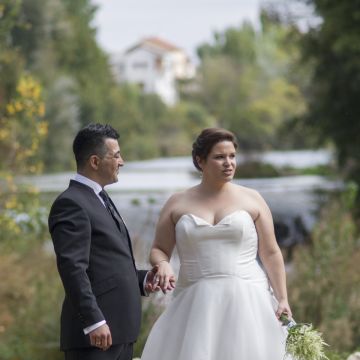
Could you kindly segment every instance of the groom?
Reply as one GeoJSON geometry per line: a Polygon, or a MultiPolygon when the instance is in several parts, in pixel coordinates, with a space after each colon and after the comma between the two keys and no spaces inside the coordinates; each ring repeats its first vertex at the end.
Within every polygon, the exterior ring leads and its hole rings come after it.
{"type": "Polygon", "coordinates": [[[128,231],[120,215],[105,190],[104,186],[117,182],[119,169],[124,165],[118,142],[119,135],[110,125],[90,124],[78,132],[73,143],[73,149],[77,166],[77,173],[74,179],[70,181],[69,187],[55,200],[49,215],[49,230],[51,234],[56,255],[58,269],[65,291],[65,295],[61,315],[61,332],[60,347],[65,353],[65,360],[130,360],[132,356],[132,349],[139,332],[141,313],[141,295],[155,290],[152,285],[156,268],[149,272],[136,269],[128,231]]]}

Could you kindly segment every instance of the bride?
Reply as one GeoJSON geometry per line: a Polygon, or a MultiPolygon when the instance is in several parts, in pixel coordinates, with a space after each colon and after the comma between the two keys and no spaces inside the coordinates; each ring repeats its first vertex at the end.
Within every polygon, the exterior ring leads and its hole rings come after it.
{"type": "Polygon", "coordinates": [[[164,292],[174,287],[175,277],[169,262],[173,250],[176,245],[180,260],[180,270],[173,299],[151,330],[141,358],[143,360],[283,360],[285,355],[286,331],[278,319],[282,313],[292,316],[288,302],[283,258],[275,238],[272,216],[268,207],[257,191],[232,183],[236,165],[236,139],[232,133],[224,129],[210,128],[202,131],[193,145],[192,157],[195,166],[202,174],[201,182],[196,186],[171,196],[161,211],[150,256],[151,263],[158,266],[157,282],[164,292]]]}

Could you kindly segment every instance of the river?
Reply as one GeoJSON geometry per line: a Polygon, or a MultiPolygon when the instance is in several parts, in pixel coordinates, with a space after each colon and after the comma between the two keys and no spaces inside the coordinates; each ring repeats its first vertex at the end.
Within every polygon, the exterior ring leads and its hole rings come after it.
{"type": "MultiPolygon", "coordinates": [[[[133,241],[135,255],[140,266],[145,265],[153,237],[158,214],[165,201],[172,193],[196,185],[200,180],[200,176],[196,174],[190,157],[179,157],[175,158],[163,158],[144,161],[128,162],[120,170],[118,183],[106,187],[127,224],[133,241]]],[[[266,200],[273,214],[277,239],[283,249],[292,249],[292,246],[305,241],[317,218],[317,214],[328,192],[340,188],[342,183],[319,176],[294,176],[288,177],[253,179],[237,179],[233,182],[258,190],[266,200]]],[[[331,153],[323,150],[317,151],[300,151],[270,152],[255,156],[260,160],[276,166],[290,166],[300,168],[328,164],[332,158],[331,153]]],[[[46,198],[52,201],[58,193],[65,189],[74,174],[68,172],[22,178],[23,181],[36,186],[46,198]]]]}

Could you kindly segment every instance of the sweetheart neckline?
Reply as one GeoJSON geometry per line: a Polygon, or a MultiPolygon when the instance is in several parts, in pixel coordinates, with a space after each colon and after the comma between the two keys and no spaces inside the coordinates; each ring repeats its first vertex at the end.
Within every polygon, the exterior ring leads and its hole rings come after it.
{"type": "Polygon", "coordinates": [[[226,215],[219,221],[215,224],[212,224],[207,221],[201,217],[198,216],[192,213],[185,213],[181,215],[175,225],[175,228],[182,219],[182,218],[186,216],[191,216],[199,219],[205,222],[208,226],[213,227],[215,227],[219,225],[227,218],[232,215],[233,215],[238,212],[242,212],[247,214],[251,219],[254,222],[250,213],[246,210],[242,209],[238,209],[238,210],[233,211],[226,215]]]}

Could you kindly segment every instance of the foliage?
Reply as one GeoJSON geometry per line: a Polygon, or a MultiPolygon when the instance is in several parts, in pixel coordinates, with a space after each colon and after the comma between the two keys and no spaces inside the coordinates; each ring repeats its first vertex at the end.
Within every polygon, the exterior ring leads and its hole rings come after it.
{"type": "Polygon", "coordinates": [[[96,30],[93,24],[96,7],[88,0],[73,1],[69,0],[18,0],[14,1],[4,0],[0,9],[1,22],[0,27],[0,99],[7,103],[12,99],[21,74],[25,71],[39,81],[44,89],[45,114],[48,124],[48,134],[44,150],[38,152],[47,171],[59,171],[72,168],[71,142],[78,128],[90,122],[108,122],[118,129],[121,135],[121,145],[125,158],[134,159],[176,155],[188,155],[192,140],[203,127],[218,125],[229,128],[237,134],[243,149],[282,148],[309,144],[310,133],[303,134],[304,127],[297,120],[306,109],[301,91],[308,79],[309,69],[298,67],[300,33],[291,25],[283,23],[264,8],[261,17],[261,31],[257,31],[248,23],[239,28],[231,28],[215,34],[213,44],[205,44],[199,48],[201,63],[199,77],[193,84],[186,84],[181,101],[172,108],[165,106],[157,96],[142,94],[138,88],[127,85],[119,86],[115,84],[108,58],[96,42],[96,30]]]}
{"type": "Polygon", "coordinates": [[[286,345],[286,349],[287,353],[293,355],[294,359],[299,360],[315,360],[328,359],[325,354],[323,349],[324,345],[328,345],[322,340],[321,335],[314,329],[312,325],[307,325],[303,324],[301,325],[295,325],[289,329],[289,332],[286,345]]]}
{"type": "Polygon", "coordinates": [[[142,93],[137,87],[128,85],[119,86],[115,84],[110,64],[106,55],[95,41],[96,30],[92,24],[96,8],[89,0],[72,1],[68,0],[51,0],[44,2],[40,0],[18,0],[14,2],[6,1],[2,8],[2,23],[0,29],[0,39],[3,43],[0,53],[0,72],[2,76],[0,82],[0,94],[11,100],[21,72],[26,72],[37,78],[45,90],[44,99],[48,124],[48,134],[44,149],[38,152],[47,171],[60,171],[74,167],[71,150],[72,139],[80,127],[91,122],[111,123],[120,133],[122,150],[126,159],[148,158],[165,155],[178,155],[189,154],[191,143],[199,130],[207,126],[214,125],[214,120],[201,105],[192,103],[182,103],[173,108],[169,108],[155,95],[142,93]]]}
{"type": "Polygon", "coordinates": [[[137,341],[134,345],[134,357],[140,357],[142,352],[148,336],[152,327],[159,316],[164,309],[164,307],[157,304],[151,299],[149,300],[143,300],[142,320],[140,334],[137,341]]]}
{"type": "Polygon", "coordinates": [[[73,159],[72,144],[73,139],[80,126],[79,119],[79,107],[78,98],[75,90],[76,86],[71,78],[64,76],[58,78],[48,87],[46,97],[46,118],[50,119],[48,129],[49,136],[46,138],[41,156],[44,163],[44,168],[48,171],[60,171],[66,169],[75,168],[73,159]]]}
{"type": "Polygon", "coordinates": [[[308,0],[306,2],[313,5],[317,14],[321,19],[320,25],[311,28],[306,37],[303,46],[306,59],[314,64],[315,68],[311,81],[308,98],[309,110],[307,122],[313,129],[317,130],[319,139],[323,141],[329,139],[333,141],[338,152],[339,164],[347,173],[350,177],[360,184],[360,143],[356,136],[360,131],[360,104],[358,100],[359,94],[360,70],[360,49],[359,45],[360,37],[360,1],[308,0]]]}
{"type": "Polygon", "coordinates": [[[306,322],[311,322],[323,332],[326,342],[330,344],[331,350],[345,351],[354,350],[360,339],[360,285],[360,275],[357,269],[360,259],[360,244],[354,221],[351,214],[356,194],[355,187],[351,186],[339,199],[334,200],[324,207],[320,221],[316,226],[312,236],[312,244],[307,247],[298,248],[294,257],[294,271],[290,278],[290,295],[294,316],[306,322]]]}
{"type": "Polygon", "coordinates": [[[24,75],[19,82],[16,95],[3,109],[3,114],[0,119],[0,151],[7,155],[0,164],[0,170],[4,171],[8,169],[17,173],[23,173],[27,171],[31,173],[38,173],[41,169],[41,163],[37,162],[37,154],[42,140],[47,133],[47,124],[43,119],[45,111],[44,103],[41,97],[41,88],[38,82],[28,75],[24,75]]]}
{"type": "Polygon", "coordinates": [[[66,17],[71,25],[71,31],[66,41],[62,40],[59,49],[59,62],[63,65],[66,72],[74,78],[78,87],[79,107],[80,112],[79,116],[81,125],[85,125],[91,122],[108,122],[107,109],[110,104],[108,94],[109,90],[114,87],[111,69],[107,56],[97,43],[95,37],[96,31],[93,25],[93,21],[96,8],[90,0],[83,0],[77,1],[67,0],[63,0],[65,7],[67,16],[66,17]]]}
{"type": "Polygon", "coordinates": [[[120,145],[125,159],[151,158],[161,156],[187,155],[190,153],[191,143],[201,129],[213,125],[213,120],[202,106],[191,102],[182,102],[171,108],[169,108],[162,102],[158,96],[150,94],[142,94],[137,87],[126,84],[113,89],[110,95],[112,98],[112,107],[109,108],[109,123],[120,131],[120,145]],[[111,114],[117,114],[113,117],[111,114]]]}
{"type": "Polygon", "coordinates": [[[0,286],[0,347],[1,359],[6,360],[22,359],[33,360],[59,359],[63,358],[58,349],[58,342],[59,326],[58,311],[53,311],[60,308],[62,297],[62,289],[57,272],[54,259],[44,250],[43,242],[48,234],[43,233],[39,236],[29,230],[13,237],[12,252],[4,250],[4,247],[0,244],[1,253],[0,260],[0,271],[2,275],[2,280],[0,286]],[[24,235],[27,240],[26,252],[18,253],[17,242],[24,235]]]}
{"type": "Polygon", "coordinates": [[[346,352],[338,352],[328,351],[326,354],[329,360],[347,360],[350,353],[346,352]]]}
{"type": "Polygon", "coordinates": [[[325,354],[324,351],[325,346],[329,346],[327,345],[322,338],[322,334],[313,328],[312,324],[297,323],[293,320],[290,320],[284,313],[279,317],[282,323],[287,326],[288,335],[286,341],[286,353],[291,356],[295,360],[315,360],[328,359],[325,354]]]}
{"type": "Polygon", "coordinates": [[[98,46],[95,39],[95,31],[91,24],[93,19],[95,8],[88,0],[79,1],[51,0],[45,2],[41,0],[29,0],[21,2],[19,16],[22,20],[22,24],[14,26],[11,30],[11,44],[13,48],[18,48],[25,61],[27,69],[37,74],[48,87],[60,76],[67,75],[76,83],[80,109],[80,123],[85,124],[96,121],[105,121],[105,115],[107,104],[107,90],[112,84],[110,68],[105,55],[98,46]]]}
{"type": "Polygon", "coordinates": [[[3,0],[0,6],[0,80],[0,107],[2,107],[9,101],[16,90],[19,75],[23,67],[23,61],[19,56],[17,48],[12,48],[9,42],[9,33],[14,26],[19,23],[18,15],[20,7],[21,0],[3,0]]]}
{"type": "Polygon", "coordinates": [[[214,120],[201,105],[191,102],[186,102],[184,101],[169,109],[159,128],[157,136],[161,156],[188,155],[191,153],[191,144],[203,128],[213,126],[215,122],[214,120]]]}
{"type": "Polygon", "coordinates": [[[216,119],[219,125],[235,132],[243,150],[260,149],[275,147],[279,148],[291,145],[297,141],[297,134],[292,141],[289,131],[286,135],[286,141],[279,142],[278,136],[282,128],[306,111],[304,98],[301,91],[302,85],[307,77],[299,78],[293,75],[297,68],[300,57],[299,46],[301,35],[295,27],[280,23],[271,18],[264,9],[261,17],[262,25],[262,31],[257,32],[250,24],[245,23],[239,28],[230,28],[221,33],[215,33],[213,44],[205,44],[199,47],[198,52],[201,59],[198,99],[210,112],[216,119]]]}
{"type": "Polygon", "coordinates": [[[329,178],[338,178],[338,174],[336,170],[333,166],[329,165],[318,165],[313,167],[301,168],[301,169],[288,166],[280,167],[254,160],[247,160],[237,165],[235,175],[236,178],[266,178],[270,177],[293,176],[299,176],[310,175],[323,176],[329,178]]]}
{"type": "Polygon", "coordinates": [[[22,1],[4,1],[0,7],[0,44],[1,48],[0,55],[0,151],[3,156],[0,159],[0,225],[1,229],[0,236],[0,246],[8,247],[14,246],[16,238],[23,244],[26,238],[26,233],[32,225],[35,237],[42,229],[37,226],[38,222],[31,222],[30,215],[39,220],[41,216],[37,206],[37,194],[34,189],[19,187],[14,180],[14,175],[40,172],[43,168],[38,153],[47,134],[47,123],[44,119],[45,106],[41,86],[38,80],[22,70],[21,62],[14,61],[14,64],[9,60],[17,58],[18,54],[17,50],[11,48],[11,39],[9,34],[14,27],[22,24],[19,15],[22,1]]]}
{"type": "Polygon", "coordinates": [[[250,178],[262,178],[277,177],[281,175],[279,169],[269,164],[263,163],[259,161],[246,161],[237,165],[235,174],[235,178],[243,178],[241,179],[250,178]]]}
{"type": "Polygon", "coordinates": [[[28,222],[30,216],[37,216],[38,208],[36,207],[37,197],[37,192],[30,188],[23,188],[16,185],[13,174],[36,173],[40,172],[42,168],[42,164],[38,156],[38,151],[47,132],[47,123],[43,120],[44,110],[44,102],[42,101],[41,88],[38,82],[29,75],[24,75],[20,78],[15,96],[6,104],[0,109],[0,149],[1,153],[6,155],[0,161],[1,186],[0,191],[0,224],[1,228],[0,239],[0,244],[5,243],[21,235],[28,222]]]}
{"type": "Polygon", "coordinates": [[[0,285],[0,347],[1,359],[8,360],[24,358],[31,360],[48,359],[56,359],[58,351],[54,351],[57,347],[57,335],[58,320],[52,311],[53,305],[59,302],[59,283],[53,259],[44,250],[44,243],[47,239],[47,210],[41,206],[38,192],[34,189],[17,185],[13,175],[41,172],[42,164],[38,154],[47,132],[47,125],[43,117],[45,111],[41,87],[38,81],[28,74],[22,74],[16,88],[7,103],[1,104],[0,115],[0,148],[3,155],[0,159],[1,184],[0,191],[0,271],[2,278],[0,285]]]}
{"type": "Polygon", "coordinates": [[[106,55],[98,46],[95,39],[95,31],[92,25],[95,8],[88,0],[80,1],[50,0],[45,2],[41,0],[18,0],[14,1],[5,1],[0,10],[1,17],[0,36],[1,45],[0,56],[0,71],[1,75],[0,86],[0,98],[11,99],[20,74],[23,70],[37,78],[46,90],[44,100],[46,104],[49,136],[46,144],[49,150],[40,153],[48,170],[62,170],[70,167],[71,149],[69,143],[80,126],[92,122],[103,122],[107,121],[108,97],[107,92],[113,85],[111,72],[106,55]],[[56,148],[65,150],[52,152],[56,148]]]}

